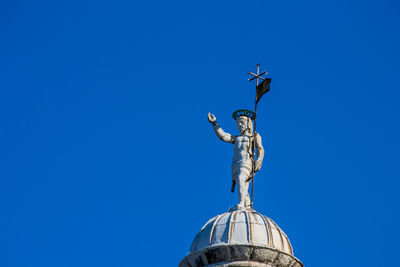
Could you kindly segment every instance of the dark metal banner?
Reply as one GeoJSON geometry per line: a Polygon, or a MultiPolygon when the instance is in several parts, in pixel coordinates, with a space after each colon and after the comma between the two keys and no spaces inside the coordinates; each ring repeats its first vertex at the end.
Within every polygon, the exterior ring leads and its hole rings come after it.
{"type": "Polygon", "coordinates": [[[258,103],[258,102],[264,94],[268,92],[270,89],[271,78],[265,78],[265,80],[260,84],[256,87],[256,103],[258,103]]]}

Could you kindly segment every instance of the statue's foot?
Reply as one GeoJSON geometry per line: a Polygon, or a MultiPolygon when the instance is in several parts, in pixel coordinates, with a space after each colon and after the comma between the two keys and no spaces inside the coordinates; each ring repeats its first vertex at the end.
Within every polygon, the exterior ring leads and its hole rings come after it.
{"type": "Polygon", "coordinates": [[[251,205],[252,207],[251,203],[247,203],[245,206],[246,209],[251,209],[251,205]]]}
{"type": "Polygon", "coordinates": [[[229,212],[233,211],[240,210],[250,209],[250,207],[245,207],[244,204],[238,203],[240,204],[238,204],[233,207],[229,209],[229,212]]]}

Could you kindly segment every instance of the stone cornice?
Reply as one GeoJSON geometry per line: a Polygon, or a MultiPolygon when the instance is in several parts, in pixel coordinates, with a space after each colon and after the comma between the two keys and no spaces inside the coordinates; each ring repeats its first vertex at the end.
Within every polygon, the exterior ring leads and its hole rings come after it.
{"type": "MultiPolygon", "coordinates": [[[[248,245],[218,245],[216,246],[211,246],[201,250],[190,253],[183,259],[179,265],[179,267],[193,267],[216,266],[220,264],[224,264],[224,266],[232,266],[236,262],[245,262],[252,263],[250,262],[265,264],[265,266],[282,267],[305,267],[298,259],[291,255],[273,248],[248,245]]],[[[248,266],[254,266],[253,264],[248,266]]]]}

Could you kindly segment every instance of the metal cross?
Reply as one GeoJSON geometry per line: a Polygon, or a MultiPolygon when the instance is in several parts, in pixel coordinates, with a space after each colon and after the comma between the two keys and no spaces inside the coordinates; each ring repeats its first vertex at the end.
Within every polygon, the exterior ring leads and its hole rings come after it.
{"type": "Polygon", "coordinates": [[[251,76],[255,76],[254,77],[247,79],[251,82],[252,80],[256,79],[256,84],[258,87],[259,81],[259,79],[265,80],[266,79],[261,76],[268,74],[265,70],[264,72],[260,74],[259,71],[260,64],[257,64],[257,74],[255,74],[249,71],[248,74],[253,75],[251,76]]]}

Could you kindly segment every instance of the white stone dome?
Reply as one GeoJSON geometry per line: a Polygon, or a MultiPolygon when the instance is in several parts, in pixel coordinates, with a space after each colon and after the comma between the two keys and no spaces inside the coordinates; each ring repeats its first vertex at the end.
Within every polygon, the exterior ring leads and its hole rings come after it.
{"type": "Polygon", "coordinates": [[[235,210],[217,216],[208,221],[201,229],[193,241],[190,252],[195,252],[208,247],[223,245],[247,245],[261,247],[267,247],[293,255],[293,250],[288,238],[284,232],[278,227],[276,223],[269,218],[253,210],[235,210]]]}

